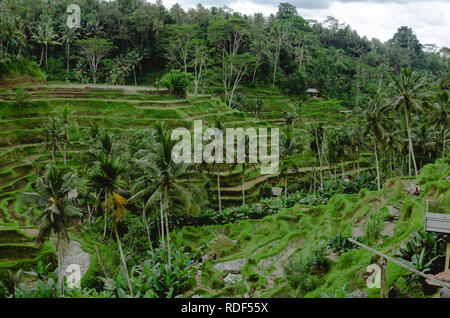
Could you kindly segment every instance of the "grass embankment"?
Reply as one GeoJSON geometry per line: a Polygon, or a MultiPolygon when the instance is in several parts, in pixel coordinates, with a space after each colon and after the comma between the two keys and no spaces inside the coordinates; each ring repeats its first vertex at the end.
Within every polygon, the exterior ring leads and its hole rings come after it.
{"type": "Polygon", "coordinates": [[[30,84],[41,83],[45,82],[46,78],[44,73],[40,70],[37,64],[26,59],[22,57],[20,58],[16,58],[11,56],[6,62],[0,63],[0,87],[7,88],[22,85],[30,84]]]}

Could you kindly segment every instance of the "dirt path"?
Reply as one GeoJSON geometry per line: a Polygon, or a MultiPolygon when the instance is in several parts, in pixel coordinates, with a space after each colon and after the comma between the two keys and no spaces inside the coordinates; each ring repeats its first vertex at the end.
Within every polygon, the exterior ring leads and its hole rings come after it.
{"type": "MultiPolygon", "coordinates": [[[[86,273],[89,267],[91,255],[83,250],[79,242],[71,240],[68,247],[64,250],[62,260],[62,267],[61,269],[66,277],[70,274],[65,272],[65,271],[69,265],[74,264],[78,265],[80,268],[81,277],[86,273]]],[[[55,247],[57,246],[56,237],[52,237],[51,239],[55,247]]]]}
{"type": "Polygon", "coordinates": [[[266,284],[264,289],[258,292],[260,293],[256,296],[260,296],[261,292],[269,290],[274,288],[276,283],[275,280],[280,277],[284,277],[284,267],[283,267],[285,263],[289,258],[298,248],[299,247],[294,245],[294,246],[287,247],[281,254],[283,255],[276,261],[272,264],[275,266],[275,270],[272,272],[267,276],[258,268],[254,266],[253,269],[256,273],[264,277],[266,277],[267,281],[267,284],[266,284]]]}
{"type": "Polygon", "coordinates": [[[45,86],[40,85],[36,85],[36,87],[49,88],[65,88],[69,89],[73,88],[84,89],[93,89],[116,90],[122,90],[128,92],[135,92],[144,90],[157,91],[166,91],[166,89],[159,89],[153,86],[141,86],[121,85],[117,85],[95,84],[78,84],[74,83],[69,84],[65,84],[49,84],[45,86]]]}

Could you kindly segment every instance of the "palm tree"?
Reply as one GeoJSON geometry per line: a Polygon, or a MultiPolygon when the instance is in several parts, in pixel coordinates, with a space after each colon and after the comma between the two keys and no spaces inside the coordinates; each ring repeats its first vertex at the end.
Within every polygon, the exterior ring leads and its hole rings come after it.
{"type": "MultiPolygon", "coordinates": [[[[450,71],[449,71],[445,74],[444,74],[440,82],[439,83],[439,88],[442,90],[444,90],[449,87],[448,86],[450,82],[450,71]]],[[[446,56],[450,56],[450,48],[446,47],[442,47],[440,51],[441,54],[445,54],[446,56]]],[[[450,59],[447,59],[447,63],[449,68],[450,68],[450,59]]]]}
{"type": "Polygon", "coordinates": [[[323,167],[322,153],[324,141],[324,130],[322,124],[318,124],[312,123],[308,128],[308,133],[310,137],[312,140],[310,144],[310,149],[311,147],[312,152],[317,154],[319,159],[320,171],[320,188],[323,189],[323,171],[322,167],[323,167]]]}
{"type": "Polygon", "coordinates": [[[67,74],[69,74],[70,70],[70,45],[77,39],[78,35],[75,28],[70,28],[65,24],[64,23],[62,30],[62,35],[61,40],[60,38],[61,43],[65,43],[66,47],[66,58],[67,70],[67,74]]]}
{"type": "Polygon", "coordinates": [[[66,227],[70,219],[76,217],[81,217],[82,213],[80,209],[76,207],[76,201],[78,194],[75,186],[76,178],[76,174],[66,169],[59,169],[49,166],[47,171],[43,177],[37,179],[35,187],[35,192],[23,192],[21,198],[24,203],[32,205],[24,214],[33,216],[35,210],[42,211],[34,220],[39,226],[39,233],[37,237],[37,242],[41,244],[48,239],[52,231],[57,235],[58,271],[58,277],[61,290],[63,283],[62,255],[65,244],[70,241],[68,236],[66,227]]]}
{"type": "Polygon", "coordinates": [[[287,196],[287,190],[288,170],[292,164],[288,160],[292,155],[297,153],[301,151],[302,146],[292,131],[288,131],[283,134],[280,143],[280,152],[282,163],[281,169],[285,172],[285,199],[287,196]]]}
{"type": "Polygon", "coordinates": [[[130,51],[126,56],[126,60],[128,61],[129,65],[130,68],[132,69],[134,78],[135,86],[137,86],[136,71],[136,67],[139,66],[143,59],[143,56],[137,51],[130,51]]]}
{"type": "Polygon", "coordinates": [[[436,96],[436,100],[433,104],[434,111],[432,114],[431,124],[435,126],[436,129],[440,129],[442,136],[442,156],[445,157],[446,141],[446,137],[448,132],[448,128],[450,113],[450,96],[447,91],[443,91],[436,96]]]}
{"type": "Polygon", "coordinates": [[[59,120],[61,124],[63,132],[63,139],[62,141],[64,145],[64,165],[66,168],[67,154],[67,145],[70,145],[70,141],[69,130],[71,123],[71,118],[74,113],[74,111],[72,110],[66,105],[64,109],[61,111],[57,113],[57,117],[59,120]]]}
{"type": "Polygon", "coordinates": [[[350,145],[349,149],[354,153],[352,154],[356,157],[357,165],[357,175],[359,179],[360,171],[360,150],[364,143],[364,135],[362,134],[361,133],[359,124],[356,122],[349,127],[348,136],[349,134],[350,145]]]}
{"type": "Polygon", "coordinates": [[[44,128],[45,139],[44,144],[44,148],[51,151],[52,159],[55,166],[56,164],[56,151],[57,149],[61,150],[61,142],[65,139],[64,130],[60,118],[51,118],[47,124],[44,128]]]}
{"type": "Polygon", "coordinates": [[[46,69],[48,65],[48,45],[60,45],[60,43],[54,40],[59,37],[54,31],[50,18],[48,21],[42,21],[41,24],[37,25],[35,34],[33,32],[32,38],[35,42],[42,45],[41,57],[40,59],[39,66],[41,66],[43,57],[45,51],[45,57],[46,69]]]}
{"type": "Polygon", "coordinates": [[[410,123],[412,110],[416,110],[423,113],[423,103],[429,96],[426,91],[427,79],[414,72],[409,69],[403,69],[399,78],[392,76],[393,84],[391,87],[392,101],[391,99],[392,105],[396,108],[402,108],[404,113],[409,143],[409,150],[414,166],[416,178],[418,175],[418,171],[414,153],[411,131],[411,125],[410,123]]]}
{"type": "MultiPolygon", "coordinates": [[[[217,174],[217,183],[218,195],[219,211],[222,211],[221,193],[220,176],[220,164],[216,163],[215,163],[217,174]]],[[[225,133],[225,128],[223,125],[223,120],[221,116],[219,115],[215,120],[215,128],[220,130],[222,133],[223,136],[225,133]]]]}
{"type": "Polygon", "coordinates": [[[99,164],[98,163],[94,171],[89,177],[89,187],[100,195],[103,201],[102,206],[104,210],[106,220],[109,213],[113,219],[113,228],[121,259],[123,265],[125,270],[125,274],[130,292],[130,294],[134,297],[128,270],[120,239],[117,228],[117,223],[124,220],[125,214],[125,203],[126,199],[118,193],[118,189],[122,184],[122,176],[126,171],[125,165],[114,158],[109,158],[102,154],[99,164]]]}
{"type": "Polygon", "coordinates": [[[395,171],[396,154],[401,151],[401,147],[406,143],[406,139],[402,138],[401,134],[402,130],[396,129],[397,125],[394,123],[388,127],[387,131],[385,131],[384,139],[383,141],[385,150],[389,156],[389,173],[392,178],[392,172],[395,171]]]}
{"type": "Polygon", "coordinates": [[[198,213],[198,207],[194,195],[200,191],[193,181],[198,180],[198,174],[193,170],[189,164],[176,164],[171,160],[172,149],[175,143],[171,138],[171,132],[166,130],[163,124],[159,122],[156,126],[156,136],[158,143],[155,147],[153,152],[151,152],[141,159],[141,163],[148,161],[144,164],[148,175],[146,178],[148,182],[144,182],[141,191],[137,193],[131,198],[144,197],[148,198],[144,206],[155,206],[159,203],[161,218],[161,225],[162,243],[164,246],[164,232],[167,244],[168,258],[169,265],[171,262],[170,239],[168,215],[170,209],[179,206],[183,207],[189,212],[194,213],[198,213]]]}
{"type": "Polygon", "coordinates": [[[139,170],[142,171],[142,176],[138,178],[133,186],[133,191],[134,195],[126,201],[128,202],[134,202],[139,199],[144,199],[142,210],[142,218],[144,223],[146,227],[147,235],[151,252],[153,255],[153,246],[151,238],[151,235],[146,214],[150,207],[152,202],[150,200],[151,196],[155,190],[155,181],[154,176],[157,172],[155,170],[155,166],[153,162],[147,159],[135,159],[134,161],[139,170]]]}
{"type": "Polygon", "coordinates": [[[439,139],[439,132],[430,127],[428,122],[424,121],[414,127],[412,131],[412,135],[415,141],[416,153],[420,163],[419,168],[423,167],[424,160],[427,160],[427,154],[430,159],[431,157],[433,149],[434,150],[437,143],[436,141],[439,139]]]}
{"type": "Polygon", "coordinates": [[[388,122],[386,115],[387,106],[382,100],[381,96],[378,95],[373,98],[369,100],[367,108],[363,109],[359,109],[358,116],[363,130],[362,133],[366,134],[370,134],[372,137],[372,143],[374,150],[376,163],[377,177],[377,182],[378,190],[381,190],[380,170],[379,165],[379,152],[377,144],[382,140],[385,134],[385,129],[388,122]]]}

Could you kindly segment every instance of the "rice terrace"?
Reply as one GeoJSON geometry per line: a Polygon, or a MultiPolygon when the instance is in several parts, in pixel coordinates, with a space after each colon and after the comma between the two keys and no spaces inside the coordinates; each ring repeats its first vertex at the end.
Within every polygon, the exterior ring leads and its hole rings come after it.
{"type": "MultiPolygon", "coordinates": [[[[341,298],[450,298],[450,51],[446,45],[430,45],[426,36],[405,25],[394,27],[388,40],[367,37],[338,18],[313,19],[300,1],[267,4],[274,13],[245,13],[223,6],[173,4],[142,0],[0,0],[0,298],[190,298],[341,298]]],[[[328,1],[352,8],[356,5],[341,1],[328,1]]],[[[185,311],[194,310],[190,302],[185,311]]]]}

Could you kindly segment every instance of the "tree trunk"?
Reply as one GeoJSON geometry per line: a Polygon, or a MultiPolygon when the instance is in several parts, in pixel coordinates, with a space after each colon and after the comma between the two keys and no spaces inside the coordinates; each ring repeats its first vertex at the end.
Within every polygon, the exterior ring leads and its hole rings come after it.
{"type": "Polygon", "coordinates": [[[286,170],[285,181],[285,198],[287,198],[287,187],[288,175],[286,170]]]}
{"type": "Polygon", "coordinates": [[[273,78],[272,87],[276,86],[275,85],[276,73],[277,66],[279,55],[279,46],[281,46],[281,42],[280,44],[277,44],[276,50],[274,63],[273,78]]]}
{"type": "Polygon", "coordinates": [[[125,258],[123,252],[120,240],[117,229],[117,225],[114,221],[114,231],[116,238],[122,263],[125,269],[125,273],[127,281],[127,282],[131,296],[134,297],[134,294],[132,288],[128,270],[125,258]]]}
{"type": "Polygon", "coordinates": [[[323,189],[323,172],[322,165],[321,150],[319,149],[318,136],[317,131],[315,132],[316,138],[316,145],[318,153],[319,158],[320,170],[320,188],[323,189]]]}
{"type": "Polygon", "coordinates": [[[68,41],[66,46],[67,52],[67,74],[69,74],[70,70],[70,45],[68,41]]]}
{"type": "Polygon", "coordinates": [[[168,263],[170,266],[171,262],[171,258],[170,241],[169,223],[168,220],[168,213],[166,210],[165,214],[166,232],[167,243],[168,257],[168,263]]]}
{"type": "Polygon", "coordinates": [[[65,142],[64,147],[64,167],[66,167],[67,150],[67,145],[65,142]]]}
{"type": "Polygon", "coordinates": [[[48,67],[48,46],[46,43],[45,48],[45,56],[46,70],[48,67]]]}
{"type": "Polygon", "coordinates": [[[55,153],[56,151],[54,143],[52,146],[52,158],[54,165],[55,167],[56,165],[56,157],[55,153]]]}
{"type": "Polygon", "coordinates": [[[62,243],[61,234],[58,233],[57,236],[57,248],[58,268],[58,285],[61,295],[65,294],[64,293],[64,280],[62,264],[62,243]]]}
{"type": "Polygon", "coordinates": [[[109,276],[106,271],[101,255],[100,251],[96,242],[96,241],[95,237],[92,231],[92,227],[91,223],[89,223],[90,229],[91,238],[94,244],[94,245],[99,263],[101,267],[104,274],[105,278],[109,279],[109,276]]]}
{"type": "Polygon", "coordinates": [[[135,69],[133,66],[133,72],[134,78],[135,86],[137,86],[137,81],[136,76],[135,69]]]}
{"type": "Polygon", "coordinates": [[[43,46],[41,51],[41,55],[39,64],[39,68],[42,64],[44,52],[44,46],[43,46]]]}
{"type": "Polygon", "coordinates": [[[411,130],[406,104],[404,109],[405,111],[405,116],[407,127],[409,143],[410,152],[414,166],[416,178],[418,175],[418,173],[417,166],[414,154],[413,144],[412,143],[411,130]]]}
{"type": "Polygon", "coordinates": [[[152,254],[153,256],[153,250],[151,238],[149,229],[148,222],[146,216],[145,209],[144,207],[142,216],[145,226],[146,226],[146,230],[149,242],[150,248],[152,254]]]}
{"type": "Polygon", "coordinates": [[[378,191],[380,191],[381,190],[380,181],[379,165],[378,158],[377,147],[375,138],[375,134],[373,131],[373,141],[375,153],[376,163],[377,177],[377,181],[378,191]]]}
{"type": "Polygon", "coordinates": [[[162,199],[162,195],[160,195],[160,208],[161,226],[161,238],[162,246],[166,245],[165,244],[164,226],[164,218],[163,214],[162,199]]]}
{"type": "Polygon", "coordinates": [[[245,203],[245,190],[244,186],[245,180],[245,163],[243,163],[243,167],[242,182],[242,192],[243,202],[243,206],[245,203]]]}
{"type": "Polygon", "coordinates": [[[220,179],[220,172],[218,168],[217,174],[217,178],[218,194],[218,199],[219,207],[219,211],[222,211],[221,206],[221,196],[220,179]]]}
{"type": "Polygon", "coordinates": [[[104,225],[103,238],[107,237],[106,236],[107,220],[107,214],[105,210],[104,212],[104,225]]]}
{"type": "Polygon", "coordinates": [[[445,157],[445,153],[446,139],[446,135],[447,129],[444,129],[443,132],[443,146],[442,155],[443,159],[445,157]]]}

